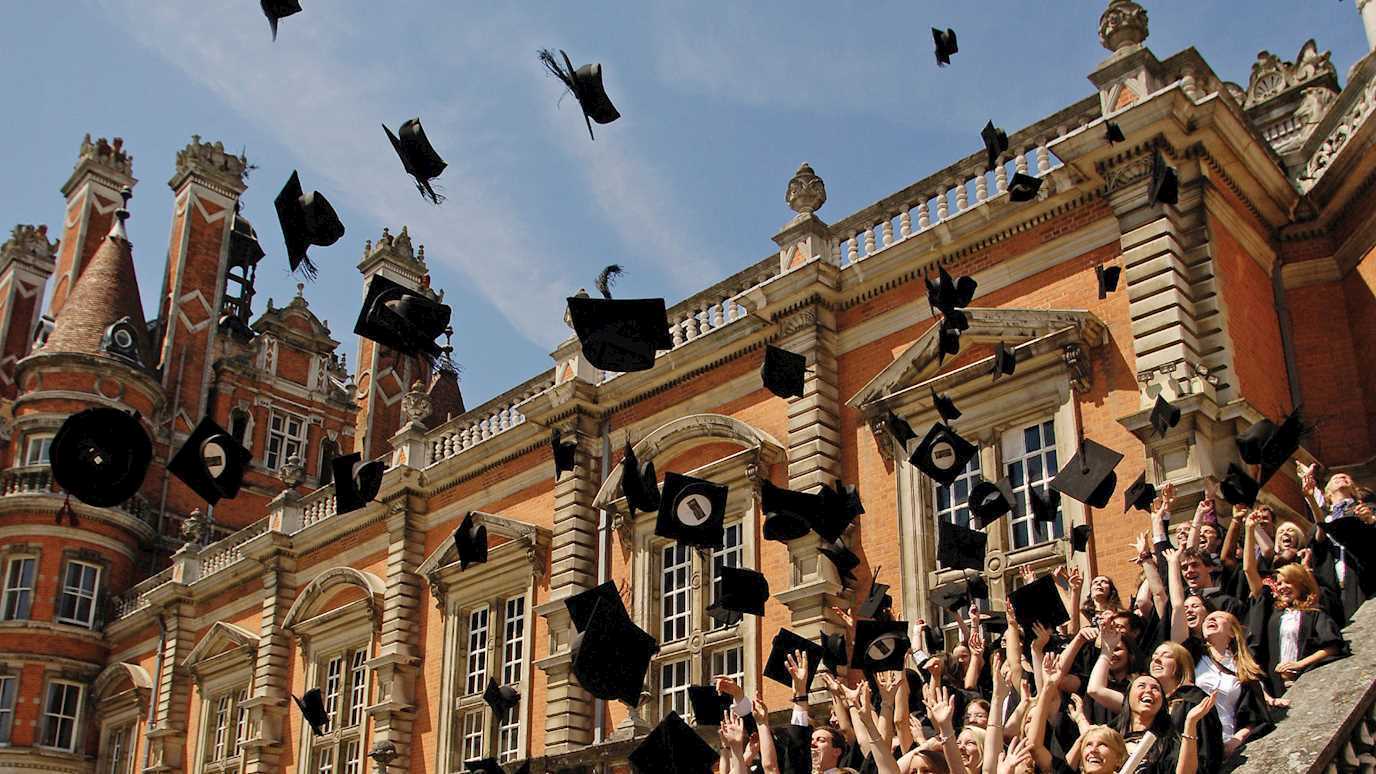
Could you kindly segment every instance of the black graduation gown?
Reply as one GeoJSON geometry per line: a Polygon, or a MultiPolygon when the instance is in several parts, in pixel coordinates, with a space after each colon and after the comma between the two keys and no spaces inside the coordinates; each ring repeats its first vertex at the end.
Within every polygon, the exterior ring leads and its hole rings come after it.
{"type": "MultiPolygon", "coordinates": [[[[1137,767],[1134,774],[1175,774],[1177,764],[1180,751],[1180,741],[1177,734],[1173,730],[1168,734],[1157,738],[1150,753],[1145,761],[1137,767]]],[[[1126,738],[1132,740],[1139,739],[1143,735],[1139,733],[1129,734],[1126,738]]]]}
{"type": "Polygon", "coordinates": [[[1344,574],[1345,584],[1339,581],[1338,570],[1338,561],[1340,557],[1340,547],[1326,535],[1324,540],[1315,540],[1310,544],[1314,567],[1314,574],[1325,594],[1325,609],[1340,626],[1345,626],[1365,599],[1361,584],[1363,569],[1353,552],[1348,551],[1343,558],[1346,570],[1344,574]]]}
{"type": "Polygon", "coordinates": [[[1241,684],[1242,692],[1234,712],[1235,727],[1238,729],[1253,728],[1247,740],[1249,744],[1274,730],[1274,720],[1264,695],[1264,686],[1262,680],[1254,680],[1241,684]]]}
{"type": "MultiPolygon", "coordinates": [[[[1197,728],[1199,761],[1197,770],[1202,774],[1217,774],[1225,758],[1223,743],[1221,722],[1215,707],[1201,720],[1197,728]]],[[[1177,688],[1168,701],[1171,720],[1177,732],[1183,729],[1186,716],[1191,709],[1207,698],[1207,694],[1196,685],[1185,685],[1177,688]]]]}
{"type": "MultiPolygon", "coordinates": [[[[1259,664],[1265,665],[1271,695],[1278,697],[1285,692],[1284,680],[1274,671],[1280,661],[1281,647],[1280,628],[1283,612],[1275,607],[1274,597],[1269,587],[1265,587],[1261,596],[1253,599],[1247,616],[1248,644],[1259,664]]],[[[1348,647],[1332,617],[1322,610],[1302,612],[1299,630],[1298,658],[1302,659],[1320,650],[1332,647],[1338,651],[1338,658],[1347,655],[1348,647]]]]}

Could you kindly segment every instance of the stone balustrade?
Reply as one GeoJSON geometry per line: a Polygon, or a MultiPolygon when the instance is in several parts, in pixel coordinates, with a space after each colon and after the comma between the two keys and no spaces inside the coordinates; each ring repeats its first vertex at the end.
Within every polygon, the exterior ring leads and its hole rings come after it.
{"type": "Polygon", "coordinates": [[[230,566],[242,558],[242,544],[255,537],[268,531],[270,518],[265,517],[217,541],[206,546],[199,552],[198,558],[200,569],[200,577],[204,578],[230,566]]]}
{"type": "Polygon", "coordinates": [[[551,369],[442,424],[428,434],[426,446],[427,454],[426,465],[431,465],[458,454],[523,423],[525,418],[518,408],[520,404],[550,389],[554,383],[554,373],[551,369]]]}
{"type": "Polygon", "coordinates": [[[113,597],[111,601],[112,613],[112,620],[117,620],[133,614],[138,611],[147,608],[153,590],[173,580],[173,568],[169,567],[133,586],[122,595],[113,597]]]}
{"type": "MultiPolygon", "coordinates": [[[[772,252],[769,256],[752,265],[668,308],[667,313],[673,344],[676,348],[748,315],[749,310],[741,300],[741,296],[747,291],[780,275],[778,254],[772,252]]],[[[617,374],[608,374],[607,378],[614,378],[617,374]]]]}
{"type": "Polygon", "coordinates": [[[337,503],[334,485],[332,484],[320,488],[301,499],[302,527],[306,527],[337,514],[337,503]]]}
{"type": "MultiPolygon", "coordinates": [[[[0,470],[0,496],[47,495],[65,498],[65,494],[57,487],[48,464],[20,466],[0,470]]],[[[148,525],[153,526],[153,512],[142,495],[136,495],[125,502],[112,507],[148,525]]]]}

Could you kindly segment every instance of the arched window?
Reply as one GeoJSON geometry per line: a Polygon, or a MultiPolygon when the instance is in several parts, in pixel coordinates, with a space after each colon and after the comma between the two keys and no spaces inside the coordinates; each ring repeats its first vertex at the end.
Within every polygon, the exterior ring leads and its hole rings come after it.
{"type": "Polygon", "coordinates": [[[231,419],[231,434],[234,439],[243,446],[249,423],[249,413],[245,410],[241,408],[236,408],[231,411],[230,417],[231,419]]]}
{"type": "Polygon", "coordinates": [[[321,446],[319,477],[319,483],[321,487],[329,484],[333,482],[332,462],[339,453],[337,441],[327,438],[322,441],[321,446]]]}

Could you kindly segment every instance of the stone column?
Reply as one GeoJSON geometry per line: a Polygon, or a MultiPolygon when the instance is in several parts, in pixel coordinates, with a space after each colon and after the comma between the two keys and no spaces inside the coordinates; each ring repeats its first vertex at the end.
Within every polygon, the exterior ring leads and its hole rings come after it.
{"type": "Polygon", "coordinates": [[[195,614],[187,602],[186,586],[178,584],[173,584],[158,614],[165,631],[163,653],[159,674],[155,677],[158,698],[152,726],[147,735],[149,750],[147,764],[142,771],[146,774],[183,771],[185,767],[184,755],[187,739],[187,717],[190,700],[190,678],[180,668],[194,644],[194,633],[186,625],[186,620],[195,614]]]}
{"type": "MultiPolygon", "coordinates": [[[[387,517],[389,541],[386,584],[387,588],[383,604],[379,654],[369,662],[378,688],[377,702],[367,709],[373,720],[373,749],[408,758],[415,715],[414,694],[420,660],[414,643],[418,641],[422,591],[416,569],[423,560],[423,532],[405,498],[391,502],[387,517]]],[[[374,756],[374,774],[386,774],[386,764],[382,756],[374,756]]]]}
{"type": "Polygon", "coordinates": [[[269,774],[284,770],[281,758],[283,737],[287,727],[284,720],[290,705],[291,636],[282,626],[297,591],[286,581],[296,571],[295,554],[291,551],[289,534],[300,527],[300,495],[288,487],[269,504],[269,531],[245,542],[241,548],[243,555],[261,564],[262,601],[259,634],[260,638],[254,666],[252,693],[245,705],[249,712],[249,737],[245,744],[245,774],[269,774]]]}

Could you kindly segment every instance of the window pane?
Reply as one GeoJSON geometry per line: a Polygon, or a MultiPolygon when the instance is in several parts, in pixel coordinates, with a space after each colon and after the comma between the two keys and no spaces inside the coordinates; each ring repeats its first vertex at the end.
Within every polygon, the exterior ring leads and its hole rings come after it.
{"type": "Polygon", "coordinates": [[[345,743],[342,756],[342,770],[343,774],[360,774],[361,766],[360,745],[357,740],[352,740],[345,743]]]}
{"type": "Polygon", "coordinates": [[[973,484],[980,476],[980,459],[978,453],[970,461],[951,485],[944,485],[933,482],[933,508],[938,521],[957,524],[963,527],[970,527],[970,513],[968,507],[968,494],[973,484]]]}
{"type": "Polygon", "coordinates": [[[1013,548],[1024,548],[1064,536],[1063,517],[1059,509],[1054,521],[1050,524],[1035,522],[1030,511],[1028,491],[1031,487],[1043,492],[1057,472],[1057,458],[1054,446],[1054,420],[1046,420],[1005,435],[1003,444],[1007,474],[1019,507],[1011,520],[1013,548]]]}
{"type": "Polygon", "coordinates": [[[743,658],[741,646],[736,646],[712,652],[711,658],[711,677],[723,676],[728,677],[743,685],[743,658]]]}
{"type": "Polygon", "coordinates": [[[691,564],[691,555],[687,547],[679,544],[674,544],[663,549],[662,556],[661,601],[661,644],[687,638],[691,616],[690,607],[691,588],[690,584],[691,564]]]}
{"type": "Polygon", "coordinates": [[[9,744],[13,719],[17,686],[17,678],[13,676],[0,677],[0,743],[9,744]]]}
{"type": "MultiPolygon", "coordinates": [[[[738,522],[725,527],[724,533],[723,548],[712,550],[712,582],[709,600],[709,605],[714,604],[721,593],[722,587],[722,570],[726,567],[742,567],[743,548],[742,543],[742,525],[738,522]]],[[[725,624],[714,619],[711,622],[711,629],[718,629],[725,628],[725,624]]]]}
{"type": "Polygon", "coordinates": [[[682,660],[663,664],[660,668],[660,716],[666,716],[672,710],[681,715],[687,715],[688,660],[682,660]]]}
{"type": "Polygon", "coordinates": [[[351,727],[358,726],[362,721],[363,712],[366,704],[367,686],[366,649],[360,649],[353,652],[350,674],[350,685],[349,706],[347,716],[347,725],[351,727]]]}
{"type": "Polygon", "coordinates": [[[521,680],[524,651],[524,623],[525,597],[514,597],[506,600],[504,608],[504,629],[502,675],[502,683],[506,685],[514,685],[521,680]]]}
{"type": "Polygon", "coordinates": [[[0,615],[4,620],[27,619],[30,614],[36,560],[31,557],[10,559],[6,580],[2,614],[0,615]]]}
{"type": "Polygon", "coordinates": [[[57,682],[49,684],[45,704],[42,745],[70,751],[74,748],[76,723],[80,700],[80,686],[57,682]]]}
{"type": "Polygon", "coordinates": [[[58,620],[62,622],[88,626],[92,625],[99,571],[97,567],[74,561],[69,561],[66,566],[62,594],[59,601],[58,620]]]}
{"type": "Polygon", "coordinates": [[[328,660],[326,667],[326,677],[323,692],[324,705],[327,719],[327,724],[323,730],[328,731],[335,729],[338,719],[343,678],[343,656],[336,656],[328,660]]]}
{"type": "Polygon", "coordinates": [[[483,757],[484,715],[482,710],[467,712],[463,717],[463,741],[462,748],[464,761],[475,760],[483,757]]]}
{"type": "Polygon", "coordinates": [[[486,661],[488,642],[488,609],[484,607],[471,611],[469,615],[469,629],[466,668],[465,693],[470,695],[482,692],[486,686],[486,661]]]}
{"type": "Polygon", "coordinates": [[[320,772],[320,774],[333,774],[334,770],[334,750],[330,747],[324,747],[316,749],[315,760],[314,770],[320,772]]]}

